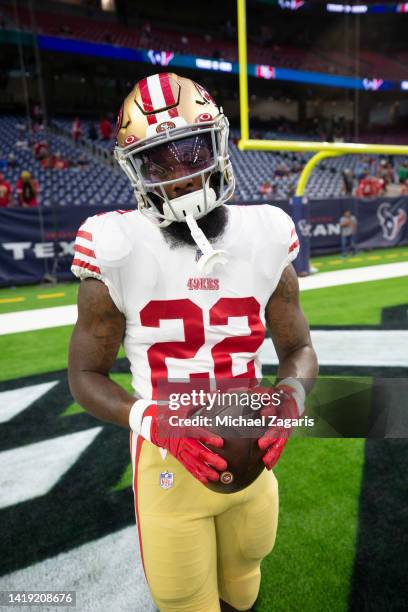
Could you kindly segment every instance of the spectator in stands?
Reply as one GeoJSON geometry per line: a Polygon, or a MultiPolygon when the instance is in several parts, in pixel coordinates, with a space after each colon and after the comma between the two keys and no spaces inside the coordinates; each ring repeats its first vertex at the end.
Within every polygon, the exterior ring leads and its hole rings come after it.
{"type": "Polygon", "coordinates": [[[44,140],[40,140],[35,143],[33,147],[33,152],[34,156],[37,161],[40,161],[49,156],[49,150],[48,143],[44,140]]]}
{"type": "Polygon", "coordinates": [[[18,203],[20,207],[27,208],[31,208],[37,206],[38,201],[37,198],[39,192],[39,188],[38,184],[36,180],[32,178],[30,172],[26,171],[23,171],[20,176],[16,184],[16,191],[18,199],[18,203]]]}
{"type": "Polygon", "coordinates": [[[15,168],[17,165],[17,160],[15,154],[12,152],[10,152],[8,156],[7,164],[9,169],[15,168]]]}
{"type": "MultiPolygon", "coordinates": [[[[389,170],[386,159],[382,159],[379,166],[377,170],[377,178],[383,181],[385,188],[390,183],[388,182],[393,182],[393,180],[389,181],[390,175],[389,170]]],[[[393,170],[392,168],[391,177],[393,177],[393,170]]]]}
{"type": "Polygon", "coordinates": [[[370,169],[369,164],[365,158],[363,158],[362,162],[358,163],[355,169],[355,175],[358,181],[362,181],[365,177],[369,175],[370,171],[370,169]]]}
{"type": "Polygon", "coordinates": [[[288,168],[284,162],[280,162],[276,165],[275,172],[275,176],[281,177],[286,176],[287,176],[289,172],[288,168]]]}
{"type": "Polygon", "coordinates": [[[82,170],[83,169],[89,164],[89,161],[87,157],[86,157],[84,153],[82,153],[79,157],[77,161],[77,167],[82,170]]]}
{"type": "Polygon", "coordinates": [[[16,143],[15,144],[16,147],[22,149],[28,149],[28,136],[27,127],[25,123],[19,123],[16,125],[18,134],[16,143]]]}
{"type": "Polygon", "coordinates": [[[259,192],[262,197],[267,197],[272,195],[273,193],[273,187],[270,181],[266,181],[260,185],[259,188],[259,192]]]}
{"type": "Polygon", "coordinates": [[[342,172],[343,188],[343,192],[347,197],[352,196],[353,192],[353,176],[352,171],[348,168],[342,172]]]}
{"type": "Polygon", "coordinates": [[[401,186],[400,191],[400,195],[404,196],[407,195],[408,195],[408,178],[401,186]]]}
{"type": "Polygon", "coordinates": [[[62,169],[66,169],[69,167],[69,163],[67,159],[62,158],[61,153],[58,151],[53,157],[52,164],[52,168],[59,170],[62,169]]]}
{"type": "Polygon", "coordinates": [[[346,257],[350,250],[354,256],[356,254],[355,237],[357,229],[357,221],[356,217],[352,214],[350,210],[345,210],[343,215],[340,219],[341,243],[341,249],[342,257],[346,257]]]}
{"type": "Polygon", "coordinates": [[[395,174],[393,162],[387,161],[386,165],[385,176],[385,180],[387,185],[391,185],[395,183],[395,174]]]}
{"type": "Polygon", "coordinates": [[[111,123],[107,117],[103,117],[100,122],[100,126],[99,124],[101,137],[104,140],[110,140],[112,136],[112,127],[111,123]]]}
{"type": "Polygon", "coordinates": [[[32,120],[32,125],[34,132],[35,132],[39,131],[43,129],[43,112],[41,107],[39,104],[35,104],[32,108],[31,116],[32,120]]]}
{"type": "Polygon", "coordinates": [[[95,123],[93,122],[92,121],[89,125],[88,130],[88,138],[93,141],[97,140],[98,136],[97,128],[95,123]]]}
{"type": "Polygon", "coordinates": [[[3,155],[1,152],[0,157],[0,172],[4,172],[7,168],[8,162],[6,155],[3,155]]]}
{"type": "Polygon", "coordinates": [[[75,117],[72,124],[71,131],[72,137],[75,143],[77,143],[82,134],[81,122],[79,117],[75,117]]]}
{"type": "Polygon", "coordinates": [[[10,206],[11,202],[12,190],[10,183],[5,180],[4,175],[0,172],[0,208],[4,208],[10,206]]]}
{"type": "Polygon", "coordinates": [[[405,184],[408,178],[408,163],[404,162],[400,167],[398,171],[399,183],[401,184],[405,184]]]}
{"type": "Polygon", "coordinates": [[[356,197],[365,198],[375,197],[383,195],[385,191],[385,185],[384,180],[376,177],[366,175],[360,182],[356,190],[356,197]]]}

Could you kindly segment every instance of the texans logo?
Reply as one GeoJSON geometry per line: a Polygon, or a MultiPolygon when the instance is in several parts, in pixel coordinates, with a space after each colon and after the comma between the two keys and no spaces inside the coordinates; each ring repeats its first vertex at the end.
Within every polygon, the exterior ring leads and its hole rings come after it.
{"type": "Polygon", "coordinates": [[[407,220],[407,213],[403,209],[399,208],[395,214],[391,210],[391,204],[384,202],[379,207],[377,211],[377,217],[381,226],[383,234],[383,238],[389,241],[394,241],[405,224],[407,220]]]}

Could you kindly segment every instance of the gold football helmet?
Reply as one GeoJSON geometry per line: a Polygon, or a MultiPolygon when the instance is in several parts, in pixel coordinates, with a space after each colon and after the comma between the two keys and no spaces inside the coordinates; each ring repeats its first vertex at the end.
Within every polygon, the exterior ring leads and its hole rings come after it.
{"type": "Polygon", "coordinates": [[[114,152],[115,158],[133,185],[140,211],[156,224],[163,227],[173,222],[187,221],[190,227],[191,219],[199,219],[230,198],[234,190],[234,177],[228,152],[228,120],[207,91],[195,82],[172,73],[163,73],[150,76],[138,82],[124,101],[117,120],[117,142],[114,152]],[[180,181],[184,182],[193,177],[201,177],[201,189],[169,199],[165,187],[180,181]]]}

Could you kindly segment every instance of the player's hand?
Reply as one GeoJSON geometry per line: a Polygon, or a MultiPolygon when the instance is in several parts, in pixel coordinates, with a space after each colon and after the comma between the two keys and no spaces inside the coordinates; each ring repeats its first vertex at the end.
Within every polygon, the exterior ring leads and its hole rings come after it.
{"type": "MultiPolygon", "coordinates": [[[[168,422],[169,413],[167,409],[163,409],[153,402],[146,407],[147,402],[140,404],[144,400],[139,400],[132,408],[130,420],[130,425],[132,429],[157,446],[168,450],[196,479],[206,485],[209,481],[218,481],[220,473],[227,470],[227,461],[207,448],[203,444],[222,449],[224,441],[221,437],[201,427],[188,428],[184,427],[171,427],[168,422]],[[139,410],[143,410],[142,414],[136,415],[139,410]],[[134,414],[132,419],[132,410],[134,414]]],[[[181,408],[175,414],[180,418],[191,415],[190,411],[186,408],[181,408]]]]}
{"type": "Polygon", "coordinates": [[[258,446],[264,452],[263,459],[266,468],[270,470],[275,466],[281,455],[291,433],[291,429],[290,420],[299,418],[303,414],[305,393],[299,382],[293,379],[286,379],[278,384],[275,388],[268,390],[271,395],[279,393],[280,401],[278,405],[271,401],[271,404],[260,411],[261,415],[266,417],[269,422],[269,417],[276,416],[277,422],[286,421],[287,426],[272,424],[258,440],[258,446]]]}

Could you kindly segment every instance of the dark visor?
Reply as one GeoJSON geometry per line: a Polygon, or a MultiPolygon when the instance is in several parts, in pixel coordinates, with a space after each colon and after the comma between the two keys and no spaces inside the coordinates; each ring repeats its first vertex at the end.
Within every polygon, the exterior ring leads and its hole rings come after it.
{"type": "Polygon", "coordinates": [[[141,152],[135,156],[135,160],[145,181],[149,183],[155,183],[167,181],[185,177],[201,171],[209,170],[214,164],[214,155],[211,134],[206,133],[192,136],[174,141],[164,143],[141,152]]]}

